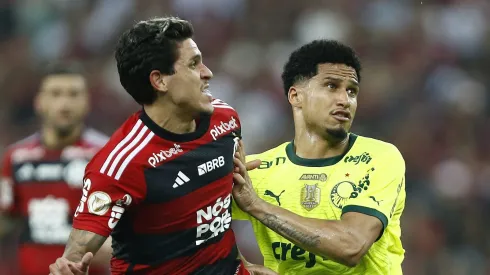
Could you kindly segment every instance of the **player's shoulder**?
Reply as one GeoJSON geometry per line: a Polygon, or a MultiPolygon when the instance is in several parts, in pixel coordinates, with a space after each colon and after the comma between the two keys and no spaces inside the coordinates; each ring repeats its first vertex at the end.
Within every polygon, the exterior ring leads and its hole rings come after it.
{"type": "Polygon", "coordinates": [[[369,158],[373,159],[374,157],[381,158],[391,158],[389,159],[398,158],[402,160],[404,159],[399,149],[393,144],[388,142],[373,138],[358,135],[354,134],[350,134],[355,138],[355,146],[353,146],[346,156],[344,160],[347,162],[354,159],[359,158],[369,158]]]}
{"type": "Polygon", "coordinates": [[[3,155],[4,159],[8,159],[11,162],[21,162],[27,159],[32,159],[32,158],[36,159],[42,156],[43,152],[41,141],[39,132],[19,140],[7,146],[3,155]]]}
{"type": "Polygon", "coordinates": [[[213,115],[214,116],[222,118],[227,117],[234,117],[237,119],[239,119],[237,111],[230,105],[227,103],[219,99],[215,98],[214,98],[211,103],[214,108],[213,115]]]}
{"type": "Polygon", "coordinates": [[[286,146],[291,142],[285,142],[275,147],[260,153],[252,154],[248,155],[245,159],[250,160],[259,159],[263,161],[268,161],[273,160],[277,158],[286,157],[286,146]]]}
{"type": "Polygon", "coordinates": [[[122,178],[123,173],[128,174],[127,171],[137,172],[139,167],[138,167],[133,160],[145,147],[153,137],[154,135],[140,119],[140,112],[136,112],[127,119],[112,135],[105,143],[105,144],[92,159],[87,166],[86,172],[94,174],[103,175],[118,181],[122,178]]]}
{"type": "Polygon", "coordinates": [[[81,137],[81,141],[87,146],[90,147],[97,147],[101,148],[102,147],[108,142],[109,138],[108,136],[101,132],[93,128],[86,128],[83,132],[81,137]]]}

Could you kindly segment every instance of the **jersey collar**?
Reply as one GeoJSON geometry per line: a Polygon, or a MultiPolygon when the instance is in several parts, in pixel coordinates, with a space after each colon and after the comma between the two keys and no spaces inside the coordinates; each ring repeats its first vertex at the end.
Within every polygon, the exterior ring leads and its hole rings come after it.
{"type": "Polygon", "coordinates": [[[329,166],[334,165],[343,159],[343,158],[352,147],[354,144],[358,136],[350,132],[349,137],[347,150],[342,154],[334,157],[318,159],[307,159],[297,156],[294,150],[294,141],[291,141],[286,147],[286,153],[288,157],[291,162],[297,165],[311,167],[318,167],[329,166]]]}
{"type": "Polygon", "coordinates": [[[212,115],[203,114],[200,118],[196,130],[193,132],[183,134],[179,134],[171,132],[161,127],[154,122],[146,113],[144,109],[140,112],[140,118],[145,125],[154,133],[161,138],[167,140],[177,142],[187,142],[192,141],[198,139],[204,135],[208,130],[210,123],[212,115]]]}

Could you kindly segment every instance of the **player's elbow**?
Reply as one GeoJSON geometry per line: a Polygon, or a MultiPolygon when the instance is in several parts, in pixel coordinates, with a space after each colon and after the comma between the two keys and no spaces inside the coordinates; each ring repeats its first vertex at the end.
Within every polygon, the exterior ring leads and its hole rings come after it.
{"type": "Polygon", "coordinates": [[[338,262],[349,267],[354,267],[358,265],[365,254],[369,247],[368,241],[361,238],[352,234],[347,233],[345,237],[341,238],[344,240],[340,250],[336,258],[338,262]]]}

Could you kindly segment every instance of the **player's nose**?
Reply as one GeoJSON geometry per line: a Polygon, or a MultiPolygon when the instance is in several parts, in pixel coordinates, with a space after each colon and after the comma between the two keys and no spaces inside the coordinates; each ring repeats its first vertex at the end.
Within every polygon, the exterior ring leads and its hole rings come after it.
{"type": "Polygon", "coordinates": [[[212,72],[206,65],[202,64],[201,74],[201,78],[203,79],[207,79],[208,80],[212,78],[213,77],[213,73],[212,72]]]}

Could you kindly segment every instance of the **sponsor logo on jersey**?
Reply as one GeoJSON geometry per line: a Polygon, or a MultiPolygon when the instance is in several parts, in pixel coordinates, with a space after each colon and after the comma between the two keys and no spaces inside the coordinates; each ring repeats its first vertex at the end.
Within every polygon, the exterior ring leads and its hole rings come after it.
{"type": "Polygon", "coordinates": [[[149,158],[148,159],[148,163],[153,167],[155,167],[160,163],[182,152],[183,152],[180,145],[178,144],[174,144],[174,147],[171,148],[167,150],[160,150],[159,152],[155,153],[149,158]]]}
{"type": "Polygon", "coordinates": [[[347,163],[353,163],[357,166],[360,162],[361,163],[369,164],[369,163],[372,159],[372,158],[368,152],[365,152],[360,155],[354,156],[347,156],[344,158],[344,162],[347,163]]]}
{"type": "Polygon", "coordinates": [[[301,180],[309,180],[320,181],[325,182],[327,179],[327,175],[325,173],[317,174],[312,174],[306,173],[308,174],[304,174],[298,179],[301,180]]]}
{"type": "Polygon", "coordinates": [[[111,199],[109,195],[107,193],[99,191],[96,191],[90,195],[87,202],[87,206],[90,213],[97,215],[102,216],[109,210],[111,203],[111,199]]]}
{"type": "Polygon", "coordinates": [[[347,181],[344,181],[337,183],[332,189],[330,194],[330,198],[333,205],[340,209],[344,208],[343,207],[351,196],[352,192],[355,190],[356,186],[353,182],[347,181]]]}
{"type": "Polygon", "coordinates": [[[69,223],[70,207],[68,201],[64,198],[57,198],[52,196],[48,196],[44,198],[37,198],[31,199],[28,203],[28,222],[32,240],[37,243],[48,244],[65,244],[69,237],[71,230],[71,226],[69,223]]]}
{"type": "Polygon", "coordinates": [[[225,198],[219,197],[214,204],[201,209],[196,212],[197,221],[196,242],[197,247],[212,238],[216,237],[230,228],[231,222],[230,203],[231,205],[231,194],[228,194],[225,198]]]}
{"type": "Polygon", "coordinates": [[[238,128],[238,124],[235,118],[232,116],[230,120],[227,122],[220,121],[220,124],[216,125],[211,129],[210,133],[213,139],[215,140],[219,137],[237,128],[238,128]]]}
{"type": "Polygon", "coordinates": [[[118,200],[112,208],[111,211],[111,217],[108,222],[108,224],[109,228],[114,229],[117,224],[121,218],[123,213],[125,212],[125,207],[126,207],[130,205],[132,201],[132,197],[128,194],[125,194],[123,198],[118,200]]]}
{"type": "Polygon", "coordinates": [[[224,166],[225,162],[223,155],[218,157],[199,165],[197,168],[199,176],[201,176],[219,168],[224,166]]]}
{"type": "Polygon", "coordinates": [[[319,204],[321,200],[321,190],[318,186],[318,183],[314,184],[305,184],[300,193],[301,199],[300,199],[302,207],[309,211],[317,207],[319,204]]]}
{"type": "Polygon", "coordinates": [[[183,185],[183,184],[188,182],[191,180],[181,171],[179,171],[177,176],[174,182],[173,187],[174,188],[176,188],[183,185]]]}
{"type": "Polygon", "coordinates": [[[279,194],[279,195],[274,194],[273,192],[269,190],[265,190],[264,195],[265,196],[269,196],[273,198],[277,201],[278,205],[281,206],[280,199],[280,197],[285,191],[286,190],[282,190],[279,194]]]}
{"type": "Polygon", "coordinates": [[[86,165],[88,164],[88,161],[84,159],[78,159],[65,163],[60,162],[54,163],[23,163],[15,172],[15,177],[18,182],[28,182],[32,181],[45,182],[52,182],[57,181],[66,182],[70,187],[79,188],[82,186],[82,181],[86,165]]]}
{"type": "Polygon", "coordinates": [[[375,168],[373,167],[369,169],[368,170],[365,176],[360,180],[352,193],[350,197],[353,198],[357,198],[363,191],[367,191],[369,189],[370,183],[370,176],[371,172],[375,171],[375,168]]]}
{"type": "Polygon", "coordinates": [[[74,215],[76,217],[81,213],[84,211],[84,207],[86,200],[87,202],[88,192],[90,191],[91,187],[91,181],[90,179],[86,179],[83,181],[82,196],[80,202],[78,206],[74,215]]]}
{"type": "Polygon", "coordinates": [[[267,169],[273,166],[274,165],[280,165],[285,163],[286,162],[286,158],[284,157],[278,157],[274,160],[268,161],[261,161],[261,163],[258,169],[267,169]]]}
{"type": "MultiPolygon", "coordinates": [[[[291,243],[272,242],[271,246],[274,257],[279,261],[285,261],[289,259],[296,261],[301,261],[305,262],[305,268],[311,268],[315,266],[317,261],[316,259],[316,255],[310,252],[305,251],[304,249],[291,243]]],[[[323,260],[327,260],[324,257],[323,260]]]]}

